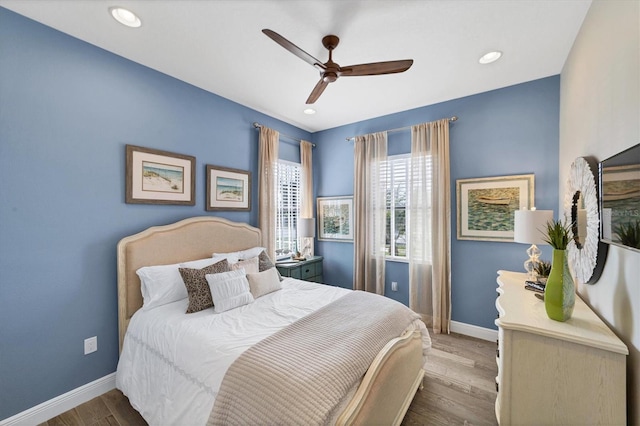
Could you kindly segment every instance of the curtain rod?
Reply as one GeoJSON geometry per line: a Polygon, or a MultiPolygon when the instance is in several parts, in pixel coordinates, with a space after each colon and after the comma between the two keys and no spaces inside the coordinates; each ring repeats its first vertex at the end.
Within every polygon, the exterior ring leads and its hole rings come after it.
{"type": "MultiPolygon", "coordinates": [[[[296,142],[300,143],[303,141],[302,140],[279,132],[279,136],[288,138],[296,142]]],[[[253,125],[254,128],[258,129],[262,127],[263,127],[263,125],[257,122],[254,122],[253,125]]],[[[316,147],[317,146],[313,143],[312,142],[312,147],[316,147]]]]}
{"type": "MultiPolygon", "coordinates": [[[[409,129],[414,126],[406,126],[404,127],[392,129],[385,131],[388,133],[401,131],[409,129]]],[[[458,120],[458,116],[453,116],[449,118],[448,119],[449,122],[454,122],[458,120]]],[[[350,141],[355,139],[358,136],[354,136],[346,138],[346,141],[350,141]]]]}

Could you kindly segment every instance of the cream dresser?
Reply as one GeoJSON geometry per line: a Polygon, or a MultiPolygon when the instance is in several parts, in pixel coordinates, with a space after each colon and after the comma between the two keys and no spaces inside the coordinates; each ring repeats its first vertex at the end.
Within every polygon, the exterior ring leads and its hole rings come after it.
{"type": "Polygon", "coordinates": [[[530,424],[535,425],[626,425],[626,357],[629,350],[578,296],[572,318],[563,323],[549,319],[546,314],[543,301],[539,300],[532,291],[524,289],[525,273],[498,271],[498,296],[496,303],[498,318],[495,322],[499,329],[497,357],[498,375],[496,379],[498,394],[495,406],[498,423],[502,425],[530,424]]]}

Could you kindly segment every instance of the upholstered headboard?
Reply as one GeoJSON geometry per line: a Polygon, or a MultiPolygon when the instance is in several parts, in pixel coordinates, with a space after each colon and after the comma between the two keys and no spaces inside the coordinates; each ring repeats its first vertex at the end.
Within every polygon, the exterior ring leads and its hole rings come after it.
{"type": "Polygon", "coordinates": [[[125,333],[131,317],[142,305],[141,283],[135,271],[144,266],[171,264],[210,257],[215,252],[221,253],[241,250],[262,245],[261,230],[247,224],[234,222],[221,218],[208,216],[185,219],[172,224],[152,227],[134,235],[123,238],[117,245],[118,267],[118,296],[119,342],[121,351],[125,333]]]}

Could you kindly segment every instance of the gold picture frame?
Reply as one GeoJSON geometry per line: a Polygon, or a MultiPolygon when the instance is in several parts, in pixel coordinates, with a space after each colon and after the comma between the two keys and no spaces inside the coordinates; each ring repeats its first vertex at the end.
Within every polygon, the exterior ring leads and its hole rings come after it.
{"type": "Polygon", "coordinates": [[[534,174],[482,178],[460,179],[456,180],[457,215],[457,240],[468,240],[513,242],[514,232],[514,211],[525,208],[530,209],[534,204],[534,174]]]}

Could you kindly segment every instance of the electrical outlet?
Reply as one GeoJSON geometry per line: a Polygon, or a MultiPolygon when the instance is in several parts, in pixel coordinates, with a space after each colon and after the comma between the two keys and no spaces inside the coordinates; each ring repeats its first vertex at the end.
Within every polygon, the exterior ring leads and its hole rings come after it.
{"type": "Polygon", "coordinates": [[[398,283],[394,281],[391,284],[391,290],[394,291],[398,291],[398,283]]]}
{"type": "Polygon", "coordinates": [[[91,337],[84,340],[84,354],[86,355],[97,351],[98,347],[97,342],[97,336],[93,336],[95,337],[91,337]]]}

